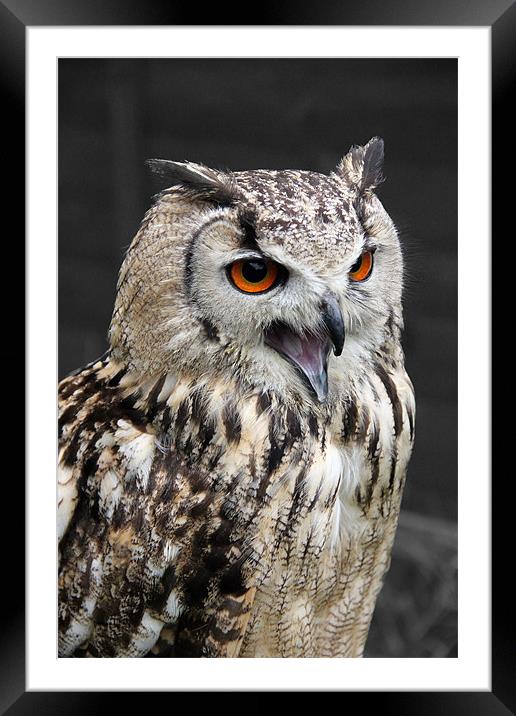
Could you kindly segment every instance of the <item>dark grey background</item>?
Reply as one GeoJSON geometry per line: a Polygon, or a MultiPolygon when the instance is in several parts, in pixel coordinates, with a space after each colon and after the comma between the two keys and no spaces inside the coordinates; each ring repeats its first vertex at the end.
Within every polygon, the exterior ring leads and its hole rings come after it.
{"type": "Polygon", "coordinates": [[[384,137],[386,148],[385,181],[378,194],[398,227],[406,259],[405,338],[406,363],[417,392],[417,441],[409,472],[392,568],[380,598],[368,645],[369,656],[453,656],[456,638],[457,379],[457,63],[454,59],[374,60],[325,59],[249,60],[59,60],[59,377],[104,352],[119,265],[154,192],[161,188],[142,166],[146,158],[188,159],[223,168],[298,168],[329,172],[352,143],[364,143],[374,134],[384,137]]]}

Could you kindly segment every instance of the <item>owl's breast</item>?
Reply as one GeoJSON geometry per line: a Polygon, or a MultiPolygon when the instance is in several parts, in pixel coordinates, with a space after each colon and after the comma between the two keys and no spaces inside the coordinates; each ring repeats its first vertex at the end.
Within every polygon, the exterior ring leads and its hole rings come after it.
{"type": "Polygon", "coordinates": [[[363,529],[366,521],[358,506],[349,499],[347,490],[355,481],[356,457],[326,435],[325,442],[315,441],[306,451],[310,456],[309,464],[304,467],[301,475],[284,478],[267,507],[270,514],[269,531],[260,538],[264,541],[258,549],[261,554],[261,575],[253,610],[243,647],[243,656],[315,656],[317,651],[317,621],[321,613],[331,601],[338,584],[346,538],[350,534],[363,529]]]}
{"type": "MultiPolygon", "coordinates": [[[[270,517],[267,534],[261,537],[261,578],[243,648],[243,656],[361,656],[377,596],[389,565],[407,464],[413,437],[413,395],[402,378],[397,386],[398,404],[391,403],[381,379],[377,378],[362,395],[362,399],[344,404],[342,412],[303,440],[302,459],[295,463],[287,462],[283,473],[271,481],[270,498],[266,508],[270,517]]],[[[394,395],[394,388],[389,384],[390,395],[394,395]]]]}

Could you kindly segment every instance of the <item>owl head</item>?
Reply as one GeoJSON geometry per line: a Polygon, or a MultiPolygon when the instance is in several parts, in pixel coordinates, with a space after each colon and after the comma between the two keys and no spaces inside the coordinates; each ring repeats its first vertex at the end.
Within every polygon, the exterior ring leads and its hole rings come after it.
{"type": "Polygon", "coordinates": [[[396,228],[373,191],[382,179],[383,141],[374,137],[364,146],[354,146],[329,175],[297,170],[223,172],[193,163],[152,159],[147,164],[165,180],[168,187],[158,195],[131,244],[121,270],[110,333],[113,354],[141,374],[174,373],[195,379],[219,377],[242,389],[270,389],[322,404],[345,387],[347,377],[365,369],[382,345],[397,339],[392,328],[401,326],[402,259],[396,228]]]}

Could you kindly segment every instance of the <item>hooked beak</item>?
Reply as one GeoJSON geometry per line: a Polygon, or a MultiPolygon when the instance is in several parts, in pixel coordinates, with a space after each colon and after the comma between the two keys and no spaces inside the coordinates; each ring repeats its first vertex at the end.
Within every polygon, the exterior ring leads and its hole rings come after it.
{"type": "Polygon", "coordinates": [[[345,330],[343,318],[337,298],[333,293],[327,292],[321,304],[321,314],[324,331],[320,333],[308,332],[297,334],[288,326],[283,323],[275,323],[265,333],[265,343],[287,358],[301,373],[308,380],[309,384],[320,402],[325,402],[328,392],[327,361],[333,345],[335,356],[341,356],[345,339],[345,330]]]}

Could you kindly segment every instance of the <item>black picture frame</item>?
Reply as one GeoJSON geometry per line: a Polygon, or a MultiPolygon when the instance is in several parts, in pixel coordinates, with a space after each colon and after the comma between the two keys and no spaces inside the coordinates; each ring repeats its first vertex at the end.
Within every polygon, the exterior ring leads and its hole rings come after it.
{"type": "MultiPolygon", "coordinates": [[[[501,224],[511,203],[512,183],[502,179],[514,148],[515,117],[510,104],[516,64],[516,3],[512,0],[450,0],[446,3],[399,0],[353,0],[334,7],[309,2],[259,3],[255,25],[306,25],[490,26],[492,35],[492,137],[494,189],[492,195],[493,237],[501,235],[501,224]]],[[[25,215],[25,29],[30,26],[117,25],[192,25],[199,15],[199,9],[179,2],[123,0],[0,0],[0,86],[3,114],[4,226],[11,217],[9,249],[17,265],[24,265],[24,246],[21,217],[25,215]]],[[[398,716],[418,714],[504,714],[516,712],[516,693],[513,676],[514,653],[512,592],[506,585],[511,543],[507,535],[513,502],[507,498],[507,485],[500,486],[501,480],[511,476],[507,470],[498,478],[493,470],[493,523],[492,668],[492,691],[444,692],[346,692],[346,708],[359,697],[361,708],[378,708],[398,716]]],[[[23,507],[25,498],[22,471],[19,466],[3,472],[11,475],[4,483],[4,518],[9,511],[14,519],[1,522],[4,529],[3,574],[5,603],[2,612],[0,688],[0,711],[11,715],[104,712],[120,706],[121,693],[25,692],[25,632],[23,507]]],[[[23,323],[12,308],[23,305],[19,290],[3,316],[5,335],[10,338],[3,354],[5,387],[4,434],[13,437],[22,435],[24,390],[12,374],[21,372],[21,348],[24,344],[23,323]]],[[[248,18],[231,11],[231,21],[221,15],[220,5],[202,12],[203,25],[249,24],[248,18]]],[[[493,303],[495,312],[506,304],[501,293],[493,303]]],[[[134,706],[141,702],[142,694],[131,693],[130,698],[134,706]]],[[[25,449],[21,444],[16,456],[24,455],[25,449]]]]}

